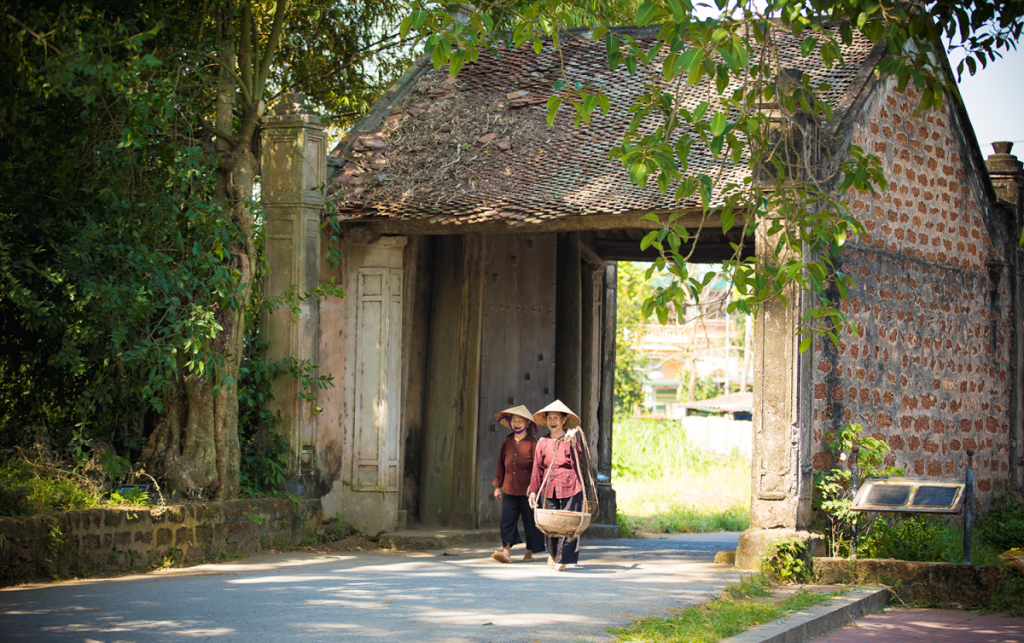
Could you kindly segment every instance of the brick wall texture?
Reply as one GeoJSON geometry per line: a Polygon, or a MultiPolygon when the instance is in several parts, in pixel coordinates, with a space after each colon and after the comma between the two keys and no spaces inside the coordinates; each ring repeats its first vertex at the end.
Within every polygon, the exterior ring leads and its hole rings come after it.
{"type": "Polygon", "coordinates": [[[854,276],[857,286],[842,306],[859,329],[858,338],[846,333],[837,349],[828,342],[816,343],[813,414],[814,463],[816,470],[833,466],[825,447],[825,433],[849,422],[861,423],[865,432],[885,441],[891,449],[887,462],[904,468],[908,476],[941,479],[964,478],[967,447],[975,448],[976,489],[983,504],[1009,482],[1009,406],[1011,398],[1011,273],[1006,261],[1005,224],[995,219],[955,121],[946,108],[913,116],[917,96],[909,89],[904,96],[891,86],[878,86],[854,127],[852,143],[881,158],[889,182],[888,190],[875,196],[856,192],[847,198],[851,212],[866,226],[866,236],[844,248],[840,269],[854,276]]]}

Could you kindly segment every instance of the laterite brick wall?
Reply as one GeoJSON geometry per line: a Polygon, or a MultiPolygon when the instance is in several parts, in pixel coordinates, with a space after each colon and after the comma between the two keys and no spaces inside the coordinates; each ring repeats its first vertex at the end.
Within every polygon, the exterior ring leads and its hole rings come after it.
{"type": "Polygon", "coordinates": [[[160,507],[151,509],[111,508],[73,511],[51,516],[0,518],[0,585],[44,578],[56,579],[110,572],[141,571],[166,562],[174,565],[199,563],[204,558],[213,560],[238,553],[252,553],[299,544],[308,536],[316,534],[322,519],[319,500],[298,501],[276,498],[160,507]]]}
{"type": "Polygon", "coordinates": [[[983,185],[969,159],[966,144],[948,110],[933,110],[916,117],[912,113],[917,98],[911,89],[904,96],[885,84],[876,88],[854,130],[853,143],[881,158],[889,183],[888,190],[876,196],[858,193],[848,199],[851,212],[865,225],[868,234],[844,249],[840,269],[854,276],[857,286],[842,306],[859,328],[858,338],[846,333],[837,349],[828,342],[815,344],[814,415],[815,469],[832,467],[823,435],[847,422],[861,423],[867,433],[886,441],[892,450],[887,462],[902,467],[913,477],[962,478],[966,464],[964,449],[974,447],[978,499],[983,503],[1008,482],[1011,327],[1010,304],[1010,269],[1006,262],[1007,224],[988,208],[983,185]]]}

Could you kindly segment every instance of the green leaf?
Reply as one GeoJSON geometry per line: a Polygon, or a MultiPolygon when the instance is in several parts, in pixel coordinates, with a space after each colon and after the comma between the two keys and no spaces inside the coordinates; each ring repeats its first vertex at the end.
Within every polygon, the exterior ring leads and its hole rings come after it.
{"type": "Polygon", "coordinates": [[[685,16],[685,10],[683,4],[680,0],[666,0],[673,17],[677,22],[682,21],[685,16]]]}
{"type": "Polygon", "coordinates": [[[654,2],[644,2],[637,10],[635,20],[636,25],[641,27],[645,26],[653,21],[657,13],[658,5],[654,2]]]}
{"type": "Polygon", "coordinates": [[[457,49],[451,56],[449,60],[449,75],[453,77],[457,76],[465,61],[465,50],[461,49],[457,49]]]}
{"type": "Polygon", "coordinates": [[[722,210],[721,219],[722,229],[723,233],[727,233],[734,227],[735,219],[733,208],[731,204],[729,204],[722,210]]]}
{"type": "Polygon", "coordinates": [[[550,96],[546,104],[548,112],[546,121],[549,127],[552,126],[559,110],[562,100],[561,96],[550,96]]]}
{"type": "Polygon", "coordinates": [[[679,59],[682,66],[689,74],[700,66],[703,61],[703,52],[699,49],[689,49],[681,55],[679,59]]]}
{"type": "Polygon", "coordinates": [[[643,251],[650,247],[652,243],[654,243],[659,231],[657,230],[653,230],[646,235],[645,235],[640,244],[641,251],[643,251]]]}
{"type": "Polygon", "coordinates": [[[805,57],[809,56],[814,50],[817,45],[817,39],[813,36],[808,36],[802,41],[801,46],[801,55],[805,57]]]}
{"type": "Polygon", "coordinates": [[[724,133],[728,124],[728,120],[726,114],[718,111],[712,118],[711,123],[711,130],[712,136],[718,137],[724,133]]]}

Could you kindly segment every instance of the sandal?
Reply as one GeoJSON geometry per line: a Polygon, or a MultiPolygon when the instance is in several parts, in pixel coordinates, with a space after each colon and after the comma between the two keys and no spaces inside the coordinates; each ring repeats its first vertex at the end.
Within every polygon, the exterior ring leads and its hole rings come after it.
{"type": "Polygon", "coordinates": [[[523,558],[521,562],[533,562],[534,560],[534,556],[533,558],[532,553],[526,553],[523,558]]]}
{"type": "Polygon", "coordinates": [[[494,553],[490,556],[498,562],[504,564],[511,563],[511,557],[503,551],[499,551],[494,553]]]}

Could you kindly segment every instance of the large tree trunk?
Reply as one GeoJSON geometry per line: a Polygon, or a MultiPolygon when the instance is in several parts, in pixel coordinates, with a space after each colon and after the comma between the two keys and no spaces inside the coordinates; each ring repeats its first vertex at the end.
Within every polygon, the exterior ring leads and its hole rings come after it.
{"type": "Polygon", "coordinates": [[[221,73],[216,100],[216,131],[234,133],[229,141],[222,135],[217,135],[216,148],[220,156],[220,167],[217,173],[217,195],[231,215],[232,222],[238,232],[238,240],[230,245],[228,262],[235,276],[237,287],[235,301],[217,311],[217,320],[222,329],[210,346],[221,358],[221,366],[205,376],[182,372],[180,392],[169,399],[165,414],[158,422],[141,457],[141,462],[150,474],[163,479],[166,490],[172,495],[211,497],[217,501],[238,497],[240,454],[238,435],[238,394],[237,385],[246,327],[245,315],[251,298],[253,270],[257,260],[254,239],[254,222],[250,206],[258,164],[254,143],[259,133],[258,100],[243,106],[243,113],[236,128],[234,109],[237,88],[234,76],[227,71],[235,66],[234,36],[232,26],[233,12],[229,2],[224,4],[218,14],[221,73]]]}

